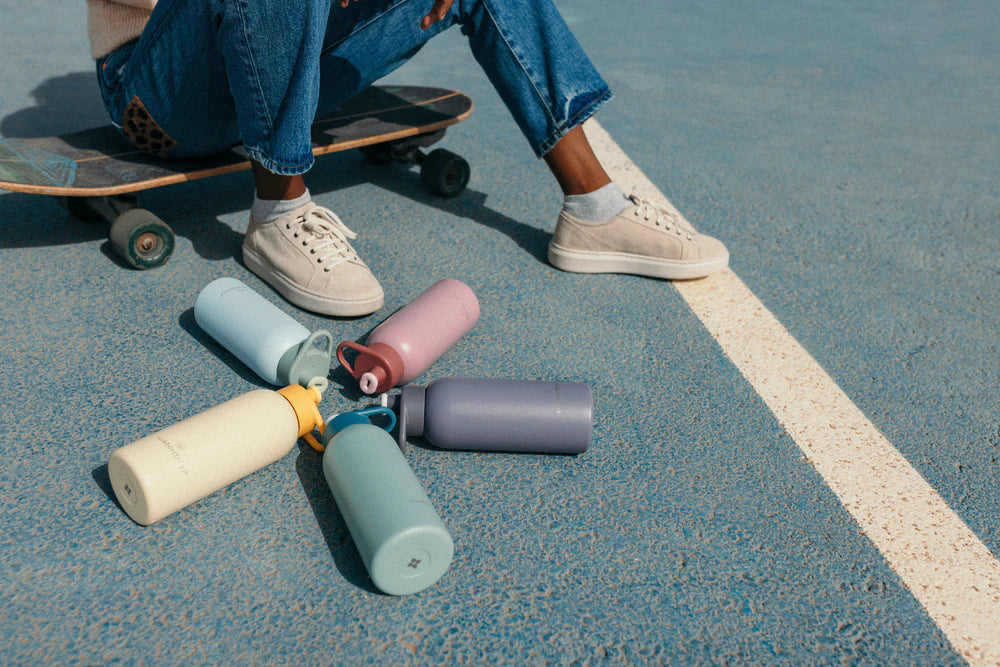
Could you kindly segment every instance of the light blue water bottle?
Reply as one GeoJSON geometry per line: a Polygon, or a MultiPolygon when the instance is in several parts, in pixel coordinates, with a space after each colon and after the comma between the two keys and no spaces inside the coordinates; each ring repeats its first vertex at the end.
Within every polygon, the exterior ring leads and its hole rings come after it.
{"type": "Polygon", "coordinates": [[[335,344],[331,333],[325,330],[310,331],[239,280],[225,277],[211,282],[202,289],[195,302],[194,317],[199,326],[221,345],[270,384],[282,386],[296,384],[306,387],[312,378],[328,376],[335,344]]]}
{"type": "Polygon", "coordinates": [[[453,541],[399,448],[389,433],[395,425],[395,416],[389,408],[376,407],[336,416],[328,422],[322,438],[325,449],[323,460],[324,474],[335,500],[373,582],[381,591],[394,596],[416,593],[434,584],[449,568],[454,552],[453,541]],[[390,420],[387,430],[374,426],[369,417],[377,414],[385,414],[390,420]]]}

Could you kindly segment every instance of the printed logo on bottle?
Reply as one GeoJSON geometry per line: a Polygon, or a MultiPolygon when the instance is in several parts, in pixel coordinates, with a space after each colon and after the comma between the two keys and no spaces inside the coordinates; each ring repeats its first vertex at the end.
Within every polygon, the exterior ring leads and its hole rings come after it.
{"type": "Polygon", "coordinates": [[[404,556],[401,561],[401,566],[400,576],[407,578],[411,578],[416,577],[424,573],[430,565],[431,561],[431,556],[428,552],[419,549],[415,549],[404,556]]]}
{"type": "Polygon", "coordinates": [[[122,489],[125,499],[131,503],[136,503],[137,499],[135,491],[130,484],[127,482],[123,484],[122,489]]]}

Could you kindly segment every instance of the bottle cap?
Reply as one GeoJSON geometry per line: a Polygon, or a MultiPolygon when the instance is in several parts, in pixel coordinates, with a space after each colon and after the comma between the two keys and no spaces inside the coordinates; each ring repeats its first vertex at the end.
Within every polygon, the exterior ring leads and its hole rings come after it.
{"type": "Polygon", "coordinates": [[[314,332],[297,346],[289,349],[280,359],[277,370],[277,376],[279,381],[286,384],[297,384],[305,387],[315,378],[319,377],[326,378],[329,374],[330,367],[335,345],[333,336],[329,331],[320,329],[314,332]]]}
{"type": "Polygon", "coordinates": [[[426,386],[406,385],[401,388],[400,394],[387,396],[387,405],[396,411],[398,418],[397,442],[401,451],[405,453],[407,437],[421,437],[424,433],[424,423],[426,392],[426,386]]]}
{"type": "Polygon", "coordinates": [[[335,415],[329,419],[321,437],[322,444],[325,448],[336,434],[352,425],[373,425],[371,417],[378,415],[386,415],[389,419],[388,425],[381,428],[390,433],[397,423],[396,416],[391,409],[381,406],[373,406],[369,408],[335,415]]]}
{"type": "Polygon", "coordinates": [[[375,343],[371,346],[367,347],[351,341],[344,341],[337,347],[337,358],[341,364],[355,379],[359,380],[362,391],[368,394],[381,393],[396,385],[402,377],[404,372],[404,363],[398,352],[389,345],[382,343],[375,343]],[[345,353],[349,349],[358,352],[353,364],[347,361],[345,353]]]}
{"type": "Polygon", "coordinates": [[[300,385],[290,385],[276,391],[288,401],[296,415],[298,422],[298,436],[305,436],[315,429],[324,427],[324,421],[317,406],[322,399],[322,391],[319,387],[313,386],[307,388],[300,385]]]}

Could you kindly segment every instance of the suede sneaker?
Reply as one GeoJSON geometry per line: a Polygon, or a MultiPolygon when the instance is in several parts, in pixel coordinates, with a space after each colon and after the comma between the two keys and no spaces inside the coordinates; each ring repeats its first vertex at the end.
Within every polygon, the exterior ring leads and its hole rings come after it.
{"type": "Polygon", "coordinates": [[[348,241],[357,237],[332,211],[310,202],[288,214],[269,222],[251,220],[243,244],[243,257],[247,268],[272,286],[290,302],[306,310],[332,316],[362,316],[378,310],[384,303],[383,290],[367,266],[359,257],[348,241]]]}
{"type": "Polygon", "coordinates": [[[727,267],[729,256],[728,250],[718,239],[697,233],[687,220],[673,206],[658,206],[634,193],[629,196],[630,203],[623,212],[606,222],[590,223],[579,220],[564,211],[560,214],[548,252],[549,263],[563,271],[585,273],[626,273],[666,279],[692,279],[704,277],[727,267]]]}

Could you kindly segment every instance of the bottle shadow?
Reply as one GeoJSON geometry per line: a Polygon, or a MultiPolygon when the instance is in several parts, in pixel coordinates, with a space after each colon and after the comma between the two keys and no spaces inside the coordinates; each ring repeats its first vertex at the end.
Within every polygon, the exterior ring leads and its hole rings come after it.
{"type": "Polygon", "coordinates": [[[372,581],[339,510],[324,476],[322,466],[322,455],[306,445],[300,443],[296,469],[300,482],[321,531],[337,570],[352,584],[368,592],[383,595],[372,581]]]}
{"type": "Polygon", "coordinates": [[[107,463],[103,463],[91,471],[92,478],[103,493],[113,502],[116,507],[124,513],[124,509],[119,502],[114,492],[112,484],[110,480],[109,471],[109,467],[107,463]]]}
{"type": "Polygon", "coordinates": [[[195,339],[211,354],[218,358],[230,368],[234,373],[247,382],[262,388],[270,389],[272,386],[256,374],[231,353],[218,343],[196,323],[193,306],[182,312],[178,319],[179,326],[195,339]]]}

